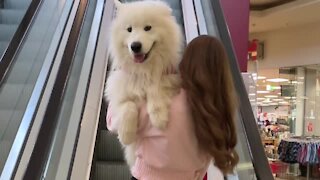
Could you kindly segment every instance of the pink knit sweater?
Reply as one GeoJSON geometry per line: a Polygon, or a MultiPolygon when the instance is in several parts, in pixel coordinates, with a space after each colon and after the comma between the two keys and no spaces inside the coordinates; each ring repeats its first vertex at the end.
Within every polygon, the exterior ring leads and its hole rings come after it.
{"type": "MultiPolygon", "coordinates": [[[[193,123],[187,103],[186,94],[184,90],[181,90],[179,94],[173,98],[169,116],[169,123],[167,129],[164,131],[159,130],[151,125],[148,114],[146,110],[146,105],[142,104],[140,109],[139,120],[137,147],[136,155],[137,159],[131,170],[134,177],[140,180],[202,180],[205,174],[211,159],[199,149],[197,140],[195,134],[193,123]]],[[[112,127],[111,114],[109,111],[107,114],[107,125],[109,130],[116,132],[116,127],[112,127]]],[[[215,180],[223,179],[223,175],[219,172],[216,177],[215,180]]]]}

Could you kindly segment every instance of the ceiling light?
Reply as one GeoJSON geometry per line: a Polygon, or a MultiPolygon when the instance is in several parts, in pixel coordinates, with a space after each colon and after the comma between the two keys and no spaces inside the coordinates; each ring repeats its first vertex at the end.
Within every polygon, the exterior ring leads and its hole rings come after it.
{"type": "Polygon", "coordinates": [[[285,82],[290,81],[288,79],[280,78],[275,78],[273,79],[267,79],[268,82],[285,82]]]}
{"type": "Polygon", "coordinates": [[[297,84],[299,82],[295,81],[291,81],[292,84],[297,84]]]}
{"type": "Polygon", "coordinates": [[[279,102],[279,104],[288,104],[288,102],[286,101],[283,101],[279,102]]]}
{"type": "Polygon", "coordinates": [[[283,101],[283,99],[273,99],[273,101],[283,101]]]}
{"type": "Polygon", "coordinates": [[[278,103],[269,103],[269,105],[278,105],[278,103]]]}
{"type": "Polygon", "coordinates": [[[266,88],[266,90],[270,91],[277,90],[282,89],[280,88],[282,87],[278,86],[267,85],[266,88]]]}
{"type": "Polygon", "coordinates": [[[273,95],[267,95],[263,97],[270,98],[277,98],[279,96],[273,95]]]}
{"type": "Polygon", "coordinates": [[[257,98],[257,100],[265,100],[265,98],[257,98]]]}
{"type": "Polygon", "coordinates": [[[284,97],[284,99],[291,99],[291,97],[284,97]]]}
{"type": "Polygon", "coordinates": [[[255,96],[257,94],[253,93],[249,93],[249,96],[255,96]]]}
{"type": "Polygon", "coordinates": [[[266,79],[266,77],[262,76],[258,76],[259,81],[261,79],[266,79]]]}
{"type": "Polygon", "coordinates": [[[257,91],[258,94],[264,94],[269,93],[269,91],[257,91]]]}

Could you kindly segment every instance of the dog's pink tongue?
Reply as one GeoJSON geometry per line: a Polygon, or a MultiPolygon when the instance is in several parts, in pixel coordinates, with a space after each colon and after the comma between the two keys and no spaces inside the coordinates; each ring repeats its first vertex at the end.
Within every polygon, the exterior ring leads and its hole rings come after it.
{"type": "Polygon", "coordinates": [[[144,62],[145,58],[145,55],[143,54],[137,54],[135,55],[134,56],[134,60],[136,63],[140,63],[144,62]]]}

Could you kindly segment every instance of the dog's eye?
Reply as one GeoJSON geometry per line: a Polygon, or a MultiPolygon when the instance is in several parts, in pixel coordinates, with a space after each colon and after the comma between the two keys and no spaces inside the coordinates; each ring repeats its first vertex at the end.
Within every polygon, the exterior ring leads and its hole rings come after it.
{"type": "Polygon", "coordinates": [[[128,27],[127,30],[128,32],[132,32],[132,27],[128,27]]]}
{"type": "Polygon", "coordinates": [[[146,31],[150,31],[152,27],[149,25],[147,26],[145,26],[144,29],[146,31]]]}

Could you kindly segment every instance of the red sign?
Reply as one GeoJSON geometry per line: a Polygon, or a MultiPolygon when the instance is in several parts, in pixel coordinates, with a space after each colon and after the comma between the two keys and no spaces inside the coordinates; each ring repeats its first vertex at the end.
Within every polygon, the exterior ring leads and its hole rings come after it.
{"type": "Polygon", "coordinates": [[[257,39],[253,39],[255,40],[249,41],[249,45],[248,50],[249,59],[254,61],[257,60],[257,56],[258,46],[259,41],[257,39]]]}
{"type": "Polygon", "coordinates": [[[307,131],[310,132],[314,131],[313,130],[313,124],[310,122],[309,122],[307,127],[307,131]]]}

